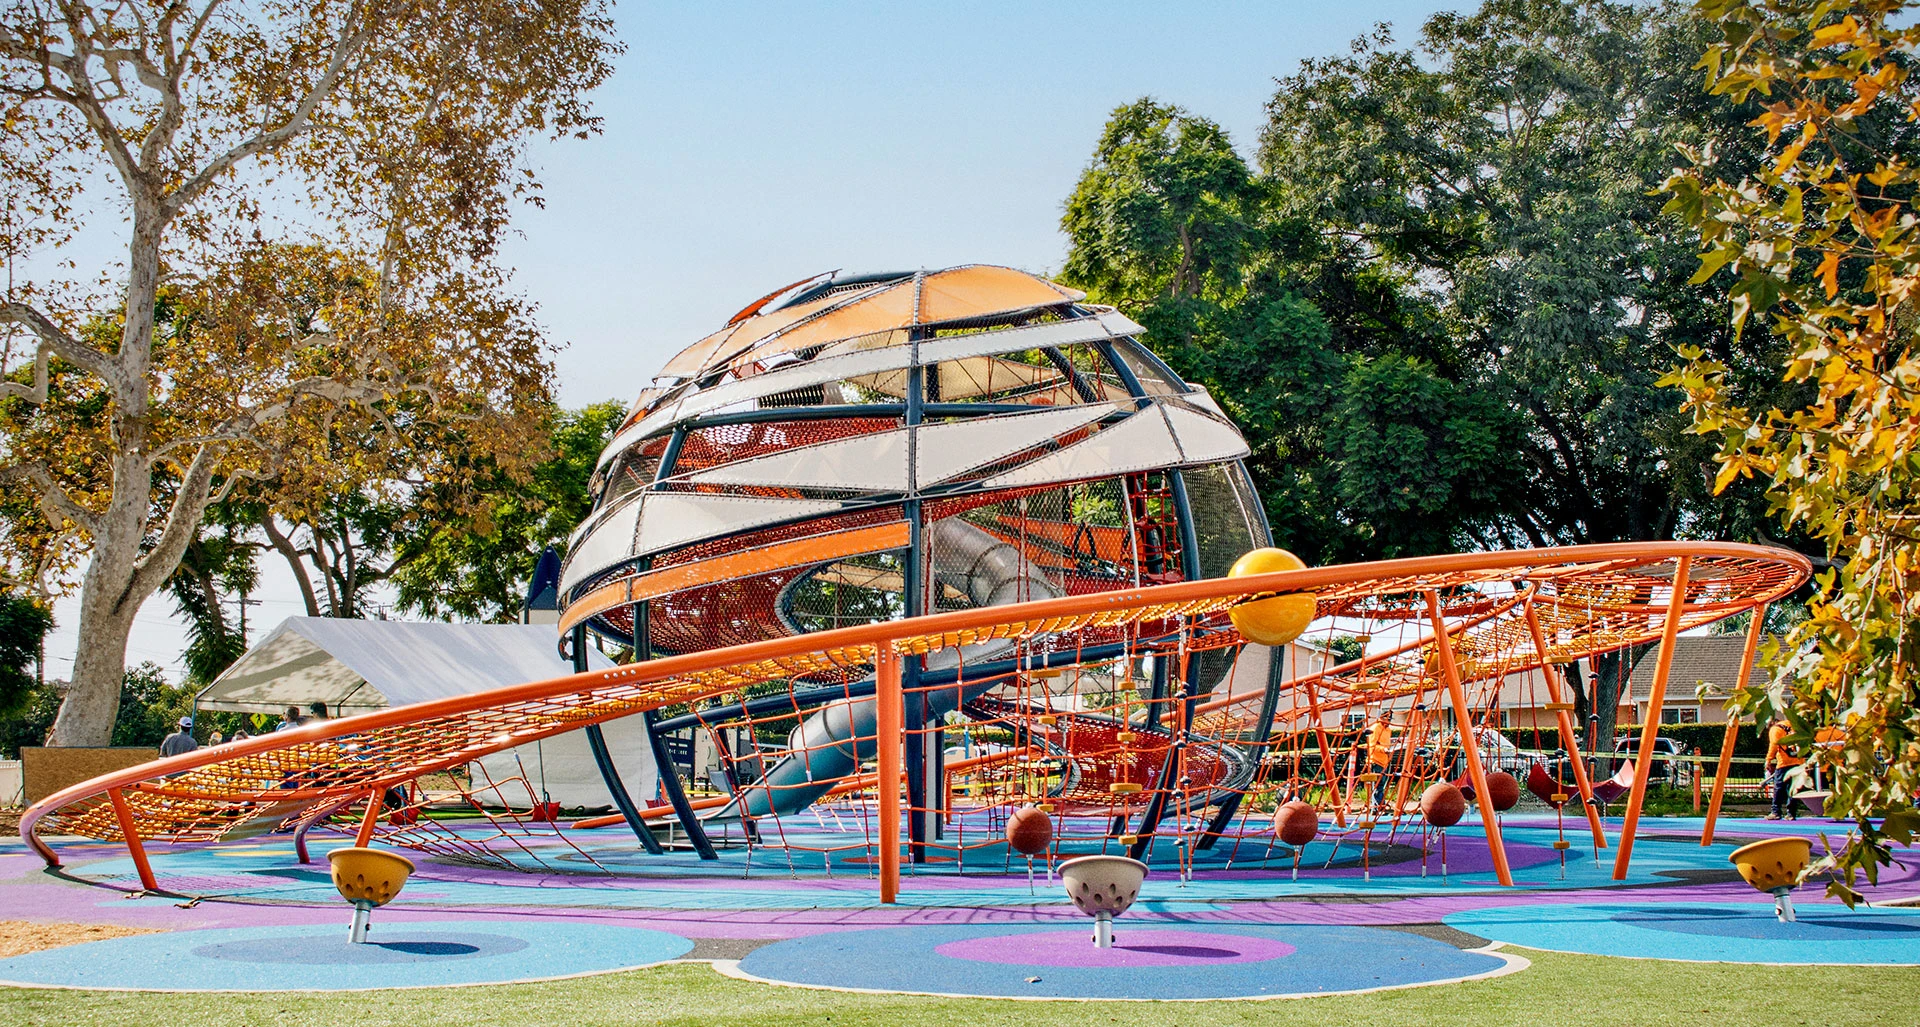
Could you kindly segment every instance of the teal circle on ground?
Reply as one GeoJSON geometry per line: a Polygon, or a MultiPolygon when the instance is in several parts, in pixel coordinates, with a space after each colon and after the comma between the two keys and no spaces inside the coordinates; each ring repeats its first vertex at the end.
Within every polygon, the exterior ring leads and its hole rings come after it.
{"type": "Polygon", "coordinates": [[[1579,954],[1697,961],[1792,964],[1920,965],[1920,910],[1863,906],[1850,910],[1842,906],[1804,902],[1796,906],[1797,921],[1778,921],[1770,900],[1758,896],[1748,903],[1542,904],[1510,905],[1457,912],[1444,917],[1446,925],[1471,934],[1512,945],[1579,954]]]}
{"type": "Polygon", "coordinates": [[[652,964],[686,955],[694,943],[676,934],[636,928],[565,921],[472,920],[380,923],[377,917],[366,944],[348,943],[346,924],[255,927],[181,931],[129,936],[46,950],[0,960],[0,982],[47,986],[200,991],[357,990],[382,988],[490,984],[604,972],[652,964]]]}

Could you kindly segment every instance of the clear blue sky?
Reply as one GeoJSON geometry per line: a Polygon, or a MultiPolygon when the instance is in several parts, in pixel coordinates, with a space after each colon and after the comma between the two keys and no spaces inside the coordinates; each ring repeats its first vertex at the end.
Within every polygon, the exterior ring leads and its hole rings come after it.
{"type": "MultiPolygon", "coordinates": [[[[918,268],[984,261],[1049,272],[1065,260],[1060,210],[1112,109],[1147,94],[1224,124],[1244,152],[1252,153],[1274,78],[1294,73],[1303,58],[1336,54],[1378,21],[1391,22],[1404,43],[1432,11],[1472,5],[1376,0],[1362,3],[876,3],[621,3],[616,14],[628,51],[595,103],[605,122],[602,136],[540,147],[533,156],[546,184],[547,207],[521,211],[503,256],[557,342],[560,396],[567,405],[632,397],[673,352],[717,327],[740,306],[778,285],[824,270],[918,268]]],[[[177,678],[184,633],[165,594],[147,601],[130,640],[129,662],[153,659],[177,678]]],[[[264,559],[260,604],[248,614],[253,640],[302,609],[290,578],[277,560],[264,559]]],[[[49,676],[67,677],[74,652],[78,604],[66,601],[47,647],[49,676]]]]}
{"type": "Polygon", "coordinates": [[[1112,108],[1147,94],[1221,122],[1244,152],[1252,152],[1275,77],[1292,74],[1302,58],[1338,53],[1377,21],[1390,21],[1405,42],[1440,4],[1430,2],[1292,3],[990,3],[945,5],[861,3],[621,4],[617,16],[628,51],[596,101],[606,129],[597,139],[542,148],[536,157],[547,185],[548,208],[524,213],[506,257],[564,350],[559,359],[562,399],[572,405],[612,396],[627,400],[667,357],[770,288],[822,270],[915,268],[990,261],[1045,272],[1063,263],[1060,209],[1112,108]]]}

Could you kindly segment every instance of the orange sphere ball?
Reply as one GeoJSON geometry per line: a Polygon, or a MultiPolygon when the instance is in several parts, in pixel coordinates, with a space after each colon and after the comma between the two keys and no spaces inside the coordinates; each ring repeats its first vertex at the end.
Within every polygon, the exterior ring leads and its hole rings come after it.
{"type": "MultiPolygon", "coordinates": [[[[1230,619],[1241,635],[1251,642],[1269,646],[1281,646],[1297,638],[1315,617],[1317,600],[1312,592],[1277,596],[1237,605],[1229,609],[1230,619]]],[[[1228,576],[1234,578],[1301,569],[1307,566],[1292,553],[1276,548],[1260,548],[1244,554],[1230,569],[1228,576]]]]}
{"type": "Polygon", "coordinates": [[[1430,825],[1442,828],[1456,825],[1466,813],[1466,799],[1460,789],[1449,783],[1437,782],[1424,790],[1420,798],[1419,805],[1423,816],[1430,825]]]}
{"type": "Polygon", "coordinates": [[[1274,828],[1277,837],[1286,844],[1296,847],[1305,846],[1318,835],[1319,821],[1317,810],[1311,805],[1295,798],[1280,806],[1274,814],[1274,828]]]}
{"type": "Polygon", "coordinates": [[[1017,853],[1027,856],[1038,855],[1046,851],[1053,838],[1053,827],[1050,817],[1043,811],[1033,806],[1025,806],[1015,811],[1009,818],[1005,832],[1008,846],[1017,853]]]}
{"type": "Polygon", "coordinates": [[[1493,809],[1500,812],[1511,809],[1518,803],[1520,795],[1520,785],[1513,775],[1504,771],[1495,771],[1487,775],[1488,799],[1493,809]]]}

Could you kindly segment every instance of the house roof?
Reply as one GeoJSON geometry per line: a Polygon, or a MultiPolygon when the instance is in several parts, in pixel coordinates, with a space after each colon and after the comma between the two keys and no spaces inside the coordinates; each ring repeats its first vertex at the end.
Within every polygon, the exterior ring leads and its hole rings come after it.
{"type": "MultiPolygon", "coordinates": [[[[1677,637],[1664,702],[1691,702],[1695,700],[1699,686],[1704,683],[1713,686],[1716,692],[1730,692],[1737,684],[1745,650],[1746,637],[1744,633],[1685,636],[1677,637]]],[[[1632,702],[1645,702],[1651,692],[1661,647],[1655,644],[1636,665],[1629,680],[1632,702]]]]}

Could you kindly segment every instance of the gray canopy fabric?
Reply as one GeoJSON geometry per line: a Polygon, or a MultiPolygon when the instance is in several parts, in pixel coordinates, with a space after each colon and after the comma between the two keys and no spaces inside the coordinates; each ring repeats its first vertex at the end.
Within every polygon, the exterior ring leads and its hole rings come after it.
{"type": "MultiPolygon", "coordinates": [[[[337,716],[455,696],[571,674],[573,666],[558,655],[553,625],[412,623],[391,621],[296,617],[285,620],[197,696],[200,710],[272,713],[322,700],[337,716]]],[[[606,657],[589,647],[590,666],[597,669],[613,666],[606,657]]]]}

